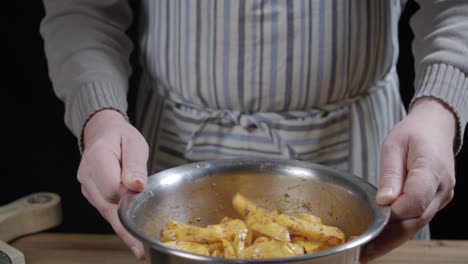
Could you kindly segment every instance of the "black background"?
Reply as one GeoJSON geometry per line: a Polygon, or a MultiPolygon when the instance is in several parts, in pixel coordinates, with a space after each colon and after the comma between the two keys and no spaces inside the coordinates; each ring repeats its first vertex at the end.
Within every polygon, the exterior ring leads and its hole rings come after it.
{"type": "MultiPolygon", "coordinates": [[[[2,6],[2,49],[1,107],[3,115],[1,144],[2,164],[0,179],[0,204],[5,204],[30,193],[42,191],[55,192],[61,196],[63,205],[64,221],[60,226],[49,231],[56,232],[97,233],[108,233],[113,231],[82,195],[75,175],[79,164],[80,157],[76,140],[65,126],[63,120],[64,109],[62,102],[55,97],[48,77],[47,66],[43,50],[43,42],[39,34],[39,25],[44,13],[41,1],[6,1],[2,6]]],[[[468,189],[468,148],[466,145],[456,159],[457,183],[454,200],[435,217],[431,224],[433,239],[468,239],[467,219],[461,213],[466,207],[468,196],[464,191],[468,189]]],[[[410,15],[417,9],[417,5],[410,1],[400,20],[400,56],[398,67],[400,76],[402,96],[406,106],[413,93],[413,84],[414,74],[411,47],[412,33],[408,23],[410,15]]],[[[135,86],[139,71],[136,67],[130,83],[135,86]]],[[[132,102],[134,98],[134,92],[129,94],[131,118],[133,112],[132,102]]],[[[135,38],[136,24],[129,31],[130,37],[135,38]]],[[[133,65],[137,65],[135,52],[132,57],[133,65]]],[[[137,10],[138,1],[131,1],[137,10]]]]}

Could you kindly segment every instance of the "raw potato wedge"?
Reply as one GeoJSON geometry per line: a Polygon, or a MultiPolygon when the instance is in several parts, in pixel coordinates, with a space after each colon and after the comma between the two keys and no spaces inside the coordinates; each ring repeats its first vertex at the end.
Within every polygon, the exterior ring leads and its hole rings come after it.
{"type": "Polygon", "coordinates": [[[168,231],[163,232],[162,237],[166,240],[169,236],[174,241],[175,236],[175,241],[184,242],[192,242],[205,243],[203,244],[209,243],[218,242],[223,239],[223,233],[215,229],[199,227],[191,225],[183,224],[179,223],[175,221],[170,221],[167,225],[168,231]]]}
{"type": "Polygon", "coordinates": [[[263,236],[256,238],[254,242],[252,243],[255,244],[261,243],[265,242],[274,241],[274,239],[269,237],[263,236]]]}
{"type": "Polygon", "coordinates": [[[224,239],[223,238],[222,242],[224,250],[224,257],[227,258],[236,258],[236,253],[230,242],[224,239]]]}
{"type": "Polygon", "coordinates": [[[317,216],[309,214],[302,213],[298,215],[298,218],[306,221],[319,224],[323,224],[321,218],[317,216]]]}
{"type": "Polygon", "coordinates": [[[278,210],[274,209],[270,211],[260,207],[237,192],[232,201],[233,206],[244,220],[227,217],[222,218],[219,223],[200,227],[171,220],[166,224],[167,230],[161,232],[160,240],[167,245],[178,249],[197,254],[223,258],[252,259],[263,259],[284,258],[315,253],[338,245],[346,242],[345,234],[339,229],[332,226],[324,225],[320,217],[310,214],[299,214],[295,217],[283,214],[278,210]]]}
{"type": "Polygon", "coordinates": [[[312,254],[317,252],[323,249],[323,242],[317,241],[309,240],[303,237],[296,237],[292,238],[292,243],[293,243],[302,247],[303,247],[306,254],[312,254]]]}
{"type": "Polygon", "coordinates": [[[232,201],[233,206],[236,211],[244,218],[248,215],[249,212],[259,212],[265,215],[266,211],[266,210],[262,208],[257,206],[256,204],[249,200],[245,197],[238,193],[236,193],[233,198],[232,201]]]}
{"type": "Polygon", "coordinates": [[[214,250],[211,254],[212,257],[221,257],[221,258],[225,256],[218,250],[214,250]]]}
{"type": "Polygon", "coordinates": [[[215,243],[211,243],[207,245],[208,248],[211,255],[213,255],[217,250],[220,255],[222,253],[219,253],[223,251],[223,243],[221,242],[217,242],[215,243]]]}
{"type": "Polygon", "coordinates": [[[210,256],[210,254],[209,250],[207,246],[202,244],[190,242],[185,242],[171,241],[169,242],[165,242],[164,244],[171,247],[178,249],[196,254],[210,256]]]}
{"type": "Polygon", "coordinates": [[[177,241],[177,237],[176,234],[174,230],[166,230],[168,231],[163,231],[161,235],[161,242],[164,242],[177,241]]]}
{"type": "Polygon", "coordinates": [[[279,241],[268,241],[266,242],[258,243],[251,246],[247,248],[242,252],[241,257],[248,259],[261,259],[278,258],[291,257],[305,254],[304,253],[303,248],[297,245],[292,244],[279,241]]]}
{"type": "Polygon", "coordinates": [[[248,234],[249,230],[245,224],[242,220],[236,219],[228,221],[223,221],[223,219],[221,224],[213,225],[208,225],[207,228],[215,230],[218,233],[222,234],[223,238],[231,242],[234,249],[236,253],[242,250],[246,247],[246,243],[248,244],[247,246],[251,244],[251,235],[249,238],[248,234]]]}
{"type": "Polygon", "coordinates": [[[280,241],[286,242],[290,242],[290,235],[286,226],[283,226],[274,222],[271,218],[263,214],[255,212],[251,212],[245,217],[245,222],[248,228],[264,235],[280,241]]]}
{"type": "Polygon", "coordinates": [[[214,225],[208,225],[207,227],[208,229],[212,229],[216,231],[216,233],[222,234],[223,238],[225,238],[231,241],[240,233],[248,230],[246,225],[242,220],[238,219],[233,219],[235,220],[223,221],[223,223],[222,223],[214,225]]]}
{"type": "Polygon", "coordinates": [[[336,227],[330,226],[314,223],[294,217],[287,215],[281,214],[275,218],[275,222],[287,228],[291,234],[303,236],[309,238],[313,240],[317,240],[325,242],[328,246],[335,246],[341,244],[345,242],[345,234],[341,230],[336,227]]]}

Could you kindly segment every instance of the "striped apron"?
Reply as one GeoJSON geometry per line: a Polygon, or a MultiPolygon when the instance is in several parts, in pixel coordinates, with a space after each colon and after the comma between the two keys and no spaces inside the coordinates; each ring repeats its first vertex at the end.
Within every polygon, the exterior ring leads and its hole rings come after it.
{"type": "MultiPolygon", "coordinates": [[[[149,173],[191,162],[229,157],[265,157],[304,160],[329,166],[355,174],[377,186],[379,175],[380,146],[392,127],[405,116],[405,111],[400,97],[396,63],[398,55],[398,21],[402,6],[398,0],[159,0],[143,0],[141,10],[141,54],[143,73],[136,103],[136,125],[150,145],[149,173]]],[[[428,238],[430,232],[426,229],[417,238],[428,238]]]]}

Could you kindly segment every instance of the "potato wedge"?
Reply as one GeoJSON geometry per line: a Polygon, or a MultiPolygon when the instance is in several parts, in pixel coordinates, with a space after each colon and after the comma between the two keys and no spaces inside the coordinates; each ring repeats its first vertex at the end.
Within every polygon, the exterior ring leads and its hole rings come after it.
{"type": "Polygon", "coordinates": [[[245,247],[247,247],[251,245],[252,245],[254,236],[254,231],[253,231],[249,229],[248,230],[247,235],[245,241],[245,247]]]}
{"type": "Polygon", "coordinates": [[[259,259],[280,258],[296,256],[305,254],[302,247],[288,243],[283,242],[279,241],[268,241],[266,242],[258,243],[246,248],[242,253],[240,257],[247,259],[259,259]]]}
{"type": "Polygon", "coordinates": [[[224,250],[224,257],[227,258],[236,258],[236,253],[230,242],[224,239],[223,238],[222,242],[224,250]]]}
{"type": "Polygon", "coordinates": [[[243,220],[226,217],[220,220],[218,224],[214,224],[201,227],[190,224],[185,224],[172,220],[166,224],[167,230],[161,232],[160,240],[167,245],[178,249],[197,254],[223,258],[254,259],[284,258],[306,254],[312,254],[338,245],[353,237],[347,237],[339,228],[322,224],[322,218],[314,215],[302,213],[295,217],[281,213],[281,211],[276,209],[269,211],[257,205],[238,193],[232,198],[232,203],[235,209],[241,216],[243,220]]]}
{"type": "Polygon", "coordinates": [[[173,230],[166,230],[168,231],[163,231],[161,234],[161,242],[164,242],[177,241],[177,237],[175,231],[173,230]]]}
{"type": "Polygon", "coordinates": [[[211,255],[216,251],[222,252],[223,250],[223,243],[221,242],[217,242],[213,243],[207,244],[207,246],[211,255]]]}
{"type": "Polygon", "coordinates": [[[274,219],[276,223],[283,226],[287,228],[291,234],[303,236],[309,238],[313,240],[317,240],[325,242],[328,246],[333,246],[341,244],[345,242],[345,234],[341,230],[336,227],[320,224],[314,223],[284,214],[280,214],[279,216],[274,219]]]}
{"type": "Polygon", "coordinates": [[[207,243],[220,242],[223,238],[223,233],[215,229],[199,227],[191,225],[184,224],[171,220],[167,225],[169,230],[164,232],[162,236],[165,240],[169,237],[174,241],[175,236],[175,241],[184,242],[195,242],[207,244],[207,243]]]}
{"type": "Polygon", "coordinates": [[[236,235],[247,230],[247,226],[246,225],[242,220],[238,219],[234,219],[229,221],[224,221],[223,223],[214,225],[208,225],[207,228],[215,230],[217,233],[222,234],[223,238],[232,241],[236,235]]]}
{"type": "Polygon", "coordinates": [[[195,254],[204,255],[210,256],[209,250],[207,246],[202,244],[190,242],[189,242],[169,241],[171,242],[165,242],[164,244],[168,246],[195,254]]]}
{"type": "Polygon", "coordinates": [[[219,224],[221,224],[231,221],[236,219],[234,219],[226,216],[224,217],[220,220],[219,224]]]}
{"type": "Polygon", "coordinates": [[[309,240],[303,237],[294,237],[291,239],[292,243],[293,243],[302,247],[303,247],[306,254],[312,254],[317,252],[323,249],[323,242],[319,241],[317,241],[309,240]]]}
{"type": "Polygon", "coordinates": [[[211,254],[210,256],[215,257],[219,257],[221,258],[225,256],[218,250],[214,250],[211,254]]]}
{"type": "Polygon", "coordinates": [[[244,218],[248,215],[249,212],[260,212],[265,214],[266,210],[260,207],[259,207],[254,203],[242,195],[238,193],[236,193],[233,198],[232,201],[233,206],[236,211],[244,218]]]}
{"type": "Polygon", "coordinates": [[[280,241],[286,242],[290,242],[290,235],[287,226],[283,226],[274,222],[271,218],[263,214],[255,212],[250,212],[245,218],[245,222],[248,228],[264,235],[280,241]]]}
{"type": "Polygon", "coordinates": [[[317,216],[310,214],[309,214],[302,213],[298,215],[298,218],[306,221],[319,224],[323,224],[321,218],[317,216]]]}
{"type": "Polygon", "coordinates": [[[269,237],[263,236],[256,238],[254,242],[252,243],[255,244],[266,242],[273,241],[275,240],[269,237]]]}

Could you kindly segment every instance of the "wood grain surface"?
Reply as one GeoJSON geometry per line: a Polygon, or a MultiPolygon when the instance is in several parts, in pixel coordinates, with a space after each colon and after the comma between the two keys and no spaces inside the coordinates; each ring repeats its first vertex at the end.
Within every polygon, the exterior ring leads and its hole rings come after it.
{"type": "MultiPolygon", "coordinates": [[[[21,238],[10,244],[23,252],[26,258],[26,263],[31,264],[69,264],[73,263],[102,264],[136,264],[144,262],[137,261],[119,238],[116,235],[72,234],[42,233],[21,238]]],[[[373,262],[375,264],[435,264],[468,263],[468,241],[452,240],[432,240],[430,241],[410,241],[387,255],[373,262]]]]}

